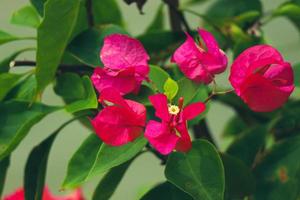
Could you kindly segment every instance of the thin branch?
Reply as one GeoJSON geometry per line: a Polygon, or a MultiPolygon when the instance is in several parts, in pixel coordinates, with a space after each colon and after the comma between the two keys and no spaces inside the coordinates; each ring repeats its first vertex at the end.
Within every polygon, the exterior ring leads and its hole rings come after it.
{"type": "Polygon", "coordinates": [[[94,26],[94,22],[93,9],[92,0],[86,0],[86,4],[87,18],[88,23],[89,27],[93,27],[94,26]]]}
{"type": "Polygon", "coordinates": [[[210,94],[204,102],[204,103],[208,103],[214,96],[227,94],[233,92],[234,90],[235,89],[230,89],[230,90],[218,92],[214,92],[214,91],[210,94]]]}

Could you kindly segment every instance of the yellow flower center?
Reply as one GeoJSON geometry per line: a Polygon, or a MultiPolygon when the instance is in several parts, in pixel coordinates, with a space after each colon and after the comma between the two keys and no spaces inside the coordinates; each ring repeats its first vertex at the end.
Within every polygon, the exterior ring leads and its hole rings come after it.
{"type": "Polygon", "coordinates": [[[172,115],[177,115],[180,111],[179,107],[175,105],[169,105],[168,108],[169,113],[172,115]]]}

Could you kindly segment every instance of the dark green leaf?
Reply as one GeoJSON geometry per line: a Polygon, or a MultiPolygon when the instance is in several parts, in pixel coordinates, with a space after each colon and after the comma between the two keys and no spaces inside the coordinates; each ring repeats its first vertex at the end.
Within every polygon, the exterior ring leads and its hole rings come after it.
{"type": "Polygon", "coordinates": [[[157,90],[162,93],[164,92],[164,84],[169,77],[170,77],[168,73],[164,71],[161,67],[154,65],[150,65],[150,69],[149,78],[152,83],[150,86],[151,87],[155,90],[157,90]]]}
{"type": "Polygon", "coordinates": [[[164,27],[164,19],[163,4],[161,4],[157,11],[153,20],[150,24],[148,28],[146,29],[145,33],[149,32],[162,31],[164,27]]]}
{"type": "Polygon", "coordinates": [[[196,97],[198,89],[202,87],[199,87],[202,85],[198,84],[197,84],[190,80],[185,77],[184,77],[178,81],[179,90],[178,91],[177,95],[175,99],[177,100],[181,97],[185,98],[184,99],[184,105],[186,105],[188,104],[196,97]]]}
{"type": "Polygon", "coordinates": [[[18,10],[13,13],[12,17],[10,22],[13,24],[19,25],[36,28],[40,25],[40,20],[39,16],[37,12],[33,7],[29,5],[30,6],[25,6],[18,10]]]}
{"type": "Polygon", "coordinates": [[[45,9],[44,18],[41,24],[38,29],[37,54],[37,59],[36,76],[38,84],[38,92],[42,92],[45,88],[52,80],[55,76],[56,70],[61,60],[68,42],[71,38],[74,28],[76,24],[80,6],[80,0],[48,0],[45,4],[45,9]]]}
{"type": "Polygon", "coordinates": [[[0,102],[0,114],[1,112],[0,119],[0,160],[1,160],[12,152],[18,145],[21,141],[27,134],[33,125],[39,122],[43,117],[52,112],[59,109],[56,107],[52,107],[37,103],[31,104],[27,102],[15,101],[9,102],[0,102]]]}
{"type": "Polygon", "coordinates": [[[99,31],[95,29],[90,29],[85,31],[79,35],[69,44],[68,48],[68,52],[81,62],[88,65],[96,67],[97,66],[103,66],[99,56],[100,50],[103,44],[103,39],[107,36],[114,33],[120,33],[124,34],[128,33],[121,28],[117,26],[113,25],[109,25],[104,27],[99,31]]]}
{"type": "Polygon", "coordinates": [[[31,4],[33,5],[40,15],[41,16],[45,15],[44,14],[44,5],[47,0],[30,0],[31,4]]]}
{"type": "Polygon", "coordinates": [[[236,157],[243,161],[248,167],[252,166],[255,160],[257,155],[264,147],[266,139],[266,136],[267,132],[266,127],[262,126],[258,126],[247,130],[239,135],[229,147],[227,150],[228,154],[236,157]]]}
{"type": "Polygon", "coordinates": [[[105,144],[101,144],[100,139],[94,134],[90,135],[76,152],[71,159],[68,166],[67,175],[65,179],[63,184],[63,188],[67,189],[76,187],[89,179],[93,177],[101,174],[131,159],[139,153],[145,145],[147,141],[141,137],[135,140],[134,142],[118,147],[109,146],[105,144]]]}
{"type": "Polygon", "coordinates": [[[10,158],[9,156],[0,161],[0,200],[1,198],[4,187],[6,178],[7,171],[10,163],[10,158]]]}
{"type": "Polygon", "coordinates": [[[142,8],[143,10],[143,7],[147,0],[124,0],[127,4],[136,3],[137,6],[141,14],[143,13],[142,8]]]}
{"type": "Polygon", "coordinates": [[[62,125],[48,137],[38,145],[34,147],[29,156],[25,167],[24,187],[25,193],[25,198],[26,200],[30,200],[34,199],[37,200],[42,199],[43,192],[45,183],[46,174],[48,158],[52,145],[56,137],[61,130],[66,126],[73,121],[75,120],[73,118],[62,125]]]}
{"type": "Polygon", "coordinates": [[[92,0],[93,11],[94,15],[94,19],[96,24],[115,24],[122,25],[122,18],[120,10],[118,5],[116,1],[114,0],[92,0]]]}
{"type": "Polygon", "coordinates": [[[5,44],[5,43],[17,40],[18,40],[22,39],[18,37],[10,34],[6,32],[0,30],[0,45],[5,44]]]}
{"type": "Polygon", "coordinates": [[[247,127],[246,123],[243,120],[243,119],[236,115],[232,117],[231,117],[226,124],[223,131],[223,136],[235,136],[241,133],[248,128],[247,127]]]}
{"type": "Polygon", "coordinates": [[[295,86],[299,88],[300,86],[300,63],[295,64],[293,65],[294,75],[295,73],[294,78],[294,82],[295,86]]]}
{"type": "Polygon", "coordinates": [[[128,161],[128,162],[113,168],[104,176],[96,188],[96,189],[94,192],[92,200],[107,200],[111,198],[111,197],[114,193],[123,177],[126,172],[128,168],[131,163],[131,161],[128,161]]]}
{"type": "Polygon", "coordinates": [[[138,94],[137,95],[135,94],[130,94],[125,96],[126,99],[128,99],[136,101],[143,104],[143,105],[147,106],[151,106],[152,104],[150,102],[148,97],[154,94],[153,88],[152,90],[150,87],[151,86],[142,85],[138,94]]]}
{"type": "Polygon", "coordinates": [[[156,186],[146,193],[140,200],[193,200],[193,198],[189,195],[176,187],[170,183],[168,182],[164,182],[166,183],[162,183],[156,186]]]}
{"type": "Polygon", "coordinates": [[[193,147],[189,152],[185,153],[175,152],[170,155],[167,164],[165,171],[166,178],[172,183],[178,187],[192,196],[196,200],[223,200],[225,185],[224,170],[221,159],[219,155],[214,146],[205,140],[197,140],[193,142],[193,147]]]}
{"type": "Polygon", "coordinates": [[[274,145],[272,149],[265,156],[258,165],[254,171],[256,176],[257,182],[257,190],[254,196],[256,200],[279,200],[283,199],[294,200],[298,200],[300,195],[300,164],[299,160],[300,148],[300,137],[298,136],[286,140],[280,143],[274,145]]]}
{"type": "Polygon", "coordinates": [[[232,199],[243,199],[243,197],[248,196],[254,193],[255,189],[255,180],[254,176],[249,168],[240,160],[232,156],[225,154],[221,154],[221,156],[223,163],[225,171],[225,199],[231,200],[232,199]]]}
{"type": "Polygon", "coordinates": [[[26,51],[31,50],[33,49],[31,48],[24,48],[26,49],[22,49],[17,51],[13,53],[7,57],[0,61],[0,73],[4,73],[9,71],[10,65],[11,62],[20,54],[26,51]]]}
{"type": "Polygon", "coordinates": [[[20,80],[23,76],[25,74],[17,74],[7,73],[4,73],[0,74],[0,89],[1,87],[0,94],[0,101],[3,100],[10,90],[15,87],[20,80]]]}

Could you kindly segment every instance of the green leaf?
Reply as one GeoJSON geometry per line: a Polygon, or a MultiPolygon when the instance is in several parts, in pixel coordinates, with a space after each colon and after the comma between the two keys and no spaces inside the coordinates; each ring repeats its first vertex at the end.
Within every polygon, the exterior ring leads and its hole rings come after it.
{"type": "Polygon", "coordinates": [[[146,193],[140,200],[193,200],[193,198],[189,195],[168,182],[164,182],[156,186],[146,193]]]}
{"type": "Polygon", "coordinates": [[[172,100],[176,95],[178,91],[179,87],[177,83],[177,82],[170,78],[168,78],[165,82],[163,87],[164,89],[164,93],[171,102],[172,100]]]}
{"type": "Polygon", "coordinates": [[[0,74],[0,89],[1,87],[0,94],[0,101],[3,100],[10,90],[17,85],[17,84],[23,76],[25,74],[17,74],[7,73],[4,73],[0,74]]]}
{"type": "Polygon", "coordinates": [[[47,166],[48,159],[51,148],[54,141],[59,132],[66,126],[73,121],[75,120],[73,119],[70,120],[63,124],[55,131],[43,141],[38,145],[31,151],[26,163],[25,170],[24,185],[25,195],[25,199],[27,200],[38,199],[42,199],[42,198],[45,182],[47,166]]]}
{"type": "Polygon", "coordinates": [[[1,198],[5,183],[7,171],[10,163],[10,158],[9,156],[0,161],[0,199],[3,199],[1,198]]]}
{"type": "Polygon", "coordinates": [[[197,140],[193,142],[192,149],[186,153],[175,152],[170,155],[167,164],[165,171],[165,175],[168,181],[174,184],[178,187],[192,196],[196,200],[222,200],[223,198],[225,188],[224,169],[219,155],[214,146],[205,140],[197,140]]]}
{"type": "Polygon", "coordinates": [[[197,91],[201,85],[199,84],[197,84],[185,77],[184,77],[178,81],[178,83],[179,89],[176,98],[177,101],[180,97],[183,97],[184,99],[184,105],[186,105],[190,103],[196,96],[197,95],[197,91]]]}
{"type": "Polygon", "coordinates": [[[122,17],[121,12],[117,3],[115,0],[92,0],[92,8],[94,15],[94,19],[96,24],[113,24],[122,25],[122,17]]]}
{"type": "Polygon", "coordinates": [[[16,11],[13,14],[10,22],[13,24],[25,26],[36,28],[40,25],[40,18],[37,12],[33,7],[29,5],[29,6],[27,5],[16,11]]]}
{"type": "Polygon", "coordinates": [[[129,94],[125,96],[126,99],[130,99],[131,100],[136,101],[146,106],[151,106],[152,104],[150,102],[148,97],[155,94],[152,88],[149,87],[151,86],[142,85],[141,86],[140,90],[138,94],[129,94]]]}
{"type": "Polygon", "coordinates": [[[160,67],[155,65],[150,65],[150,69],[149,78],[152,83],[153,84],[149,86],[151,87],[155,90],[157,90],[162,93],[164,92],[164,83],[168,80],[166,79],[170,78],[169,74],[160,67]]]}
{"type": "Polygon", "coordinates": [[[10,34],[10,33],[5,32],[0,30],[0,45],[13,41],[18,40],[22,39],[18,37],[10,34]]]}
{"type": "Polygon", "coordinates": [[[274,11],[273,16],[275,17],[280,16],[284,16],[288,18],[299,30],[300,28],[300,21],[299,23],[300,17],[300,3],[295,1],[290,1],[292,2],[288,2],[284,3],[281,5],[274,11]]]}
{"type": "Polygon", "coordinates": [[[241,133],[248,128],[247,127],[246,123],[243,120],[243,119],[236,115],[232,117],[231,117],[226,124],[223,131],[223,136],[235,136],[241,133]]]}
{"type": "Polygon", "coordinates": [[[44,5],[47,0],[30,0],[31,4],[33,5],[40,15],[41,16],[45,15],[44,14],[44,5]]]}
{"type": "Polygon", "coordinates": [[[255,10],[251,10],[246,12],[245,12],[239,15],[234,18],[234,22],[239,25],[242,25],[246,23],[250,23],[256,20],[258,20],[261,15],[261,13],[259,11],[255,10]]]}
{"type": "Polygon", "coordinates": [[[293,65],[293,70],[295,75],[294,76],[294,82],[295,86],[299,88],[300,86],[300,63],[297,63],[293,65]]]}
{"type": "Polygon", "coordinates": [[[131,161],[129,161],[125,163],[113,168],[105,175],[97,186],[92,198],[92,200],[106,200],[110,199],[112,195],[113,195],[119,184],[126,172],[128,168],[131,163],[131,161]]]}
{"type": "Polygon", "coordinates": [[[45,4],[45,15],[43,20],[41,24],[38,29],[37,50],[37,60],[36,75],[38,86],[38,92],[42,92],[45,88],[52,80],[55,76],[56,70],[64,53],[66,47],[72,35],[74,28],[76,24],[80,6],[80,0],[48,0],[45,4]]]}
{"type": "Polygon", "coordinates": [[[17,56],[26,51],[33,50],[32,48],[26,48],[19,50],[13,53],[7,57],[0,61],[0,73],[4,73],[9,71],[10,67],[10,64],[17,56]]]}
{"type": "Polygon", "coordinates": [[[262,199],[266,200],[283,199],[295,200],[299,199],[300,191],[300,164],[299,160],[300,148],[300,137],[296,136],[274,145],[272,149],[264,157],[254,170],[256,176],[257,184],[257,189],[253,199],[259,200],[262,199]]]}
{"type": "Polygon", "coordinates": [[[121,28],[117,26],[113,25],[107,25],[109,26],[104,26],[100,31],[95,29],[90,29],[85,31],[72,40],[68,47],[68,52],[77,59],[81,62],[88,65],[96,67],[97,66],[103,66],[102,62],[100,60],[99,54],[100,50],[102,47],[103,43],[103,39],[107,36],[111,34],[118,33],[126,34],[128,33],[121,28]]]}
{"type": "Polygon", "coordinates": [[[145,32],[145,33],[149,32],[162,31],[164,27],[164,12],[163,8],[164,4],[161,4],[157,11],[153,20],[148,27],[145,32]]]}
{"type": "Polygon", "coordinates": [[[1,160],[12,152],[18,145],[21,141],[27,134],[33,125],[37,123],[44,117],[48,114],[54,111],[58,110],[58,107],[54,107],[48,106],[42,104],[36,103],[31,104],[27,102],[15,101],[9,102],[0,102],[0,114],[1,112],[0,119],[0,160],[1,160]]]}
{"type": "Polygon", "coordinates": [[[244,162],[248,167],[251,167],[256,158],[257,154],[262,150],[265,144],[266,140],[266,136],[267,132],[266,127],[262,126],[258,126],[247,130],[239,135],[234,141],[228,148],[226,152],[230,155],[234,156],[238,158],[244,162]]]}
{"type": "Polygon", "coordinates": [[[109,146],[105,144],[101,144],[100,140],[95,134],[91,134],[85,141],[76,152],[72,157],[69,163],[68,167],[67,174],[62,187],[66,189],[73,188],[81,184],[89,179],[93,177],[101,174],[115,167],[128,161],[138,154],[146,144],[147,142],[144,138],[140,137],[133,142],[127,144],[119,147],[115,147],[109,146]]]}
{"type": "Polygon", "coordinates": [[[65,102],[67,103],[66,107],[65,107],[68,112],[73,113],[84,110],[89,109],[94,109],[98,107],[98,103],[96,94],[93,86],[88,76],[84,76],[82,79],[78,74],[72,73],[65,73],[57,77],[55,87],[54,85],[54,90],[58,95],[62,97],[65,102]]]}
{"type": "Polygon", "coordinates": [[[232,156],[225,154],[221,154],[221,156],[223,163],[225,171],[225,199],[231,200],[232,199],[243,199],[243,197],[248,196],[254,193],[255,189],[255,180],[254,176],[249,168],[240,160],[232,156]]]}

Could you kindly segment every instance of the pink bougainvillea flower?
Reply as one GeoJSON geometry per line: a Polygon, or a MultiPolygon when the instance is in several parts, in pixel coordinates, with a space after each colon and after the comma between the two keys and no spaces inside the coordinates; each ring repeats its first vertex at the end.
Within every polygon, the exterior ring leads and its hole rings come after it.
{"type": "Polygon", "coordinates": [[[290,63],[284,61],[280,53],[274,48],[268,45],[257,45],[247,49],[238,56],[234,62],[231,68],[230,78],[229,79],[238,96],[240,96],[243,100],[253,111],[260,112],[270,112],[282,106],[287,100],[294,89],[293,71],[290,63]]]}
{"type": "Polygon", "coordinates": [[[177,63],[181,71],[190,79],[196,82],[200,82],[208,84],[213,80],[215,74],[221,73],[226,69],[227,63],[227,58],[225,54],[219,47],[217,42],[211,33],[203,29],[199,29],[198,31],[205,44],[206,48],[200,43],[198,46],[191,36],[187,34],[187,39],[175,52],[172,57],[171,61],[177,63]]]}
{"type": "Polygon", "coordinates": [[[101,139],[105,143],[114,146],[120,146],[133,141],[140,136],[142,132],[145,125],[146,117],[146,111],[145,106],[141,104],[134,101],[123,99],[119,92],[113,88],[106,88],[102,90],[99,100],[103,105],[104,109],[99,112],[97,116],[93,119],[91,121],[92,124],[96,133],[101,139]]]}
{"type": "MultiPolygon", "coordinates": [[[[47,187],[45,187],[44,190],[42,200],[84,200],[81,189],[78,189],[73,192],[73,193],[63,196],[57,197],[53,196],[47,187]]],[[[24,190],[23,188],[19,188],[19,189],[15,191],[15,192],[11,194],[6,196],[3,200],[25,200],[24,190]]]]}
{"type": "Polygon", "coordinates": [[[149,69],[148,63],[149,57],[147,53],[141,43],[137,40],[126,35],[118,34],[114,34],[107,36],[104,40],[104,44],[102,48],[100,53],[100,57],[104,65],[104,68],[96,68],[92,76],[92,81],[96,88],[99,92],[108,87],[113,87],[119,91],[122,95],[127,94],[132,92],[137,93],[143,80],[147,80],[149,69]]]}
{"type": "Polygon", "coordinates": [[[145,136],[153,147],[162,154],[166,155],[170,153],[174,150],[185,152],[191,148],[191,140],[187,128],[187,121],[194,118],[205,110],[205,105],[201,102],[193,103],[183,108],[183,98],[179,98],[178,106],[168,104],[167,97],[163,94],[157,94],[149,97],[149,98],[156,112],[155,113],[156,116],[162,120],[159,122],[152,120],[149,121],[146,127],[145,136]]]}

